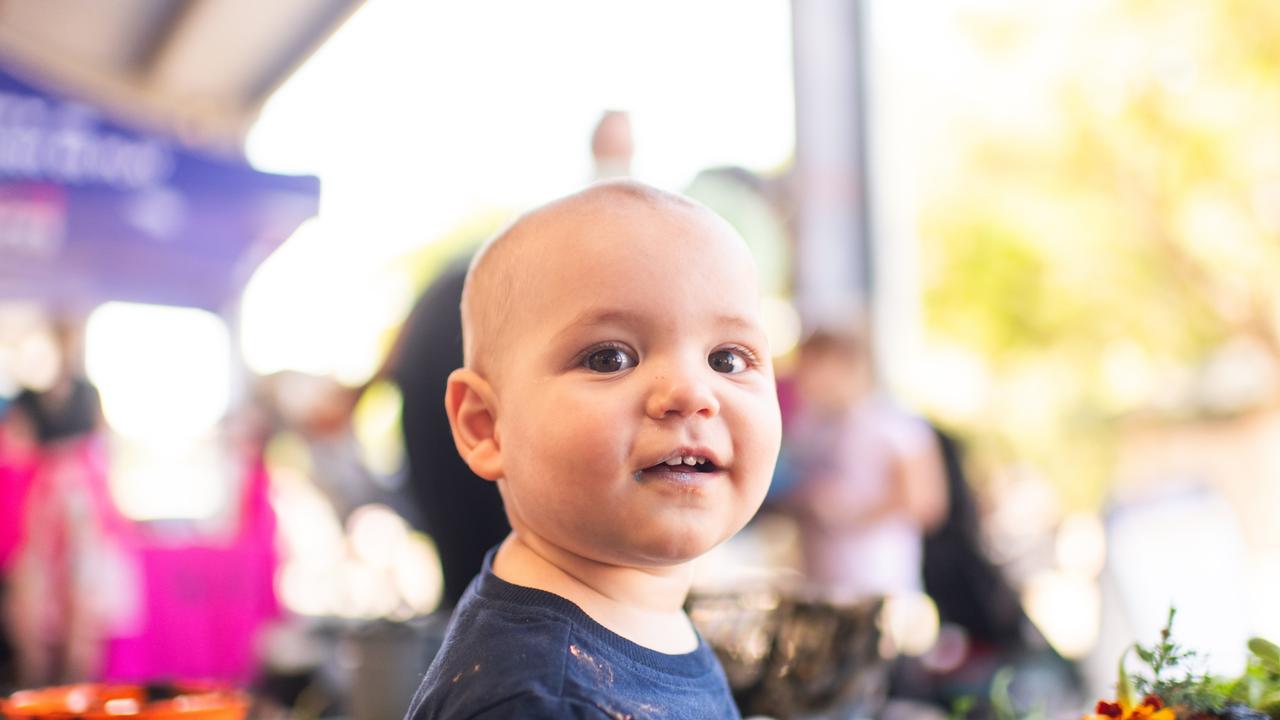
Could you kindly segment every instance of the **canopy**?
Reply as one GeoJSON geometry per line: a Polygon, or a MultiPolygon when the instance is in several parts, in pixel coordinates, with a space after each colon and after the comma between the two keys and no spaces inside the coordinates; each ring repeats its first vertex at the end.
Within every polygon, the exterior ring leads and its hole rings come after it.
{"type": "Polygon", "coordinates": [[[118,300],[222,309],[235,297],[254,268],[318,208],[319,180],[311,176],[282,176],[258,172],[239,160],[223,159],[182,147],[170,138],[124,127],[107,119],[88,104],[47,92],[0,70],[0,298],[29,298],[53,303],[84,304],[118,300]]]}

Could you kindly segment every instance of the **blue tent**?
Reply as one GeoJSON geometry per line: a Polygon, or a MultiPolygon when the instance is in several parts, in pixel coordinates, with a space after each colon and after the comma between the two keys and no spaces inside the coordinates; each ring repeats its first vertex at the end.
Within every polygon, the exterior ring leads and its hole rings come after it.
{"type": "Polygon", "coordinates": [[[282,176],[258,172],[246,164],[193,151],[164,136],[135,130],[108,120],[91,105],[48,92],[0,71],[0,299],[20,298],[79,305],[115,300],[189,306],[222,311],[239,293],[252,270],[318,208],[319,180],[311,176],[282,176]]]}

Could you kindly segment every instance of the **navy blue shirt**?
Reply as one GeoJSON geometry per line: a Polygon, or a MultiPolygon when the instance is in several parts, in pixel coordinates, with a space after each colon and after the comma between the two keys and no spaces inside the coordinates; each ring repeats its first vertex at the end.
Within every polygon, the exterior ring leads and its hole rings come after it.
{"type": "Polygon", "coordinates": [[[740,719],[722,669],[710,648],[699,638],[699,648],[688,654],[668,655],[638,645],[601,626],[573,603],[552,593],[510,584],[491,573],[492,550],[454,612],[444,643],[412,701],[405,720],[496,720],[510,718],[607,718],[611,720],[693,720],[740,719]]]}

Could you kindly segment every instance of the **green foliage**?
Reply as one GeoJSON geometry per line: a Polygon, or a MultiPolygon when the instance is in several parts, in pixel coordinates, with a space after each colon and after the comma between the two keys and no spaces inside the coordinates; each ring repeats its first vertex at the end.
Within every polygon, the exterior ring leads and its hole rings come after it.
{"type": "Polygon", "coordinates": [[[1251,656],[1243,676],[1226,686],[1226,692],[1230,700],[1264,711],[1274,718],[1280,718],[1280,647],[1262,638],[1254,638],[1249,641],[1251,656]]]}
{"type": "Polygon", "coordinates": [[[948,715],[949,720],[966,720],[973,709],[975,705],[975,700],[972,696],[966,695],[954,700],[951,705],[950,711],[948,715]]]}
{"type": "Polygon", "coordinates": [[[1013,678],[1013,668],[1005,667],[997,671],[991,681],[990,700],[993,717],[997,720],[1020,720],[1020,718],[1009,691],[1013,678]]]}
{"type": "Polygon", "coordinates": [[[934,327],[952,336],[973,340],[988,348],[1021,348],[1047,345],[1066,328],[1056,321],[1054,300],[1045,285],[1047,274],[1045,259],[1016,229],[996,219],[978,219],[963,228],[958,228],[941,257],[950,270],[938,279],[926,294],[927,318],[934,327]],[[983,308],[983,312],[974,312],[975,307],[983,308]]]}
{"type": "MultiPolygon", "coordinates": [[[[1180,720],[1211,720],[1216,717],[1240,717],[1239,706],[1265,712],[1272,718],[1280,720],[1280,646],[1260,638],[1252,638],[1248,644],[1251,655],[1244,675],[1234,679],[1215,678],[1194,669],[1199,654],[1175,641],[1172,632],[1177,610],[1170,608],[1166,623],[1157,642],[1150,645],[1135,644],[1131,649],[1142,666],[1132,671],[1125,666],[1129,651],[1123,653],[1117,664],[1118,675],[1115,699],[1125,708],[1133,708],[1150,695],[1154,695],[1167,707],[1173,709],[1180,720]]],[[[1015,705],[1010,692],[1013,676],[1012,668],[1001,668],[993,678],[990,693],[991,715],[996,720],[1042,720],[1048,716],[1044,708],[1021,710],[1015,705]]],[[[951,720],[964,720],[973,706],[972,698],[965,698],[953,705],[951,720]]]]}
{"type": "Polygon", "coordinates": [[[1210,675],[1195,672],[1189,667],[1197,657],[1197,652],[1185,648],[1172,640],[1172,627],[1177,610],[1170,608],[1166,625],[1161,631],[1160,642],[1150,646],[1135,645],[1134,650],[1138,658],[1143,662],[1150,674],[1140,674],[1132,677],[1133,685],[1139,696],[1156,695],[1167,705],[1193,712],[1219,712],[1228,700],[1218,685],[1210,675]]]}
{"type": "Polygon", "coordinates": [[[1011,689],[1015,673],[1013,667],[1002,667],[992,676],[989,698],[992,720],[1045,720],[1048,716],[1046,708],[1041,704],[1025,710],[1018,707],[1012,696],[1011,689]]]}
{"type": "MultiPolygon", "coordinates": [[[[1109,479],[1118,418],[1157,403],[1114,393],[1108,371],[1117,347],[1137,347],[1148,364],[1147,377],[1189,377],[1225,342],[1239,337],[1257,341],[1280,361],[1280,326],[1274,293],[1280,260],[1280,209],[1261,201],[1279,171],[1275,159],[1260,161],[1260,148],[1274,148],[1280,106],[1280,4],[1250,0],[1173,4],[1131,0],[1080,13],[1079,28],[1057,39],[1076,49],[1071,61],[1039,78],[1052,112],[1026,112],[1026,127],[1012,126],[980,100],[959,116],[938,166],[923,169],[935,181],[922,205],[924,316],[933,339],[967,347],[984,359],[995,387],[980,417],[951,420],[974,423],[974,446],[1004,460],[1029,460],[1053,478],[1075,506],[1100,502],[1109,479]],[[1048,428],[1012,421],[1005,407],[1026,389],[1008,380],[1028,376],[1053,378],[1053,367],[1069,365],[1070,382],[1044,382],[1055,387],[1041,401],[1053,424],[1048,428]]],[[[1037,37],[1054,34],[1036,16],[1003,10],[975,14],[960,31],[972,33],[975,52],[989,52],[994,67],[1007,68],[1034,57],[1037,37]]],[[[1019,118],[1034,101],[1011,95],[989,98],[1019,118]]],[[[1154,382],[1153,391],[1171,391],[1168,383],[1154,382]]]]}
{"type": "Polygon", "coordinates": [[[1172,628],[1176,611],[1171,607],[1166,625],[1162,630],[1159,642],[1150,646],[1137,645],[1133,649],[1146,668],[1143,673],[1131,674],[1125,673],[1123,658],[1120,664],[1122,681],[1131,684],[1141,696],[1154,693],[1167,705],[1177,708],[1180,716],[1221,713],[1230,702],[1265,712],[1273,718],[1280,718],[1280,647],[1262,638],[1252,638],[1248,644],[1251,656],[1243,674],[1238,679],[1218,679],[1190,669],[1198,654],[1173,641],[1172,628]]]}
{"type": "Polygon", "coordinates": [[[1147,666],[1152,673],[1151,682],[1156,685],[1168,679],[1170,671],[1178,668],[1188,661],[1194,659],[1196,652],[1185,649],[1171,640],[1172,627],[1176,614],[1176,608],[1170,608],[1166,624],[1161,631],[1161,639],[1158,644],[1148,647],[1137,645],[1134,649],[1136,654],[1147,666]]]}
{"type": "Polygon", "coordinates": [[[1276,676],[1280,676],[1280,646],[1262,638],[1253,638],[1249,641],[1248,646],[1255,659],[1262,669],[1276,676]]]}
{"type": "Polygon", "coordinates": [[[1116,697],[1117,701],[1126,706],[1132,706],[1135,700],[1132,680],[1126,668],[1125,662],[1128,655],[1127,648],[1121,655],[1117,666],[1118,673],[1116,689],[1116,697]]]}

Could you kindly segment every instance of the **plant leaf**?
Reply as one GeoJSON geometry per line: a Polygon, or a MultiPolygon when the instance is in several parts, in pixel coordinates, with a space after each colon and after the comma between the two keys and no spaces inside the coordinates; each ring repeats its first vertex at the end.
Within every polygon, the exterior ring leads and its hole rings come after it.
{"type": "Polygon", "coordinates": [[[994,717],[998,720],[1017,720],[1017,714],[1009,691],[1015,673],[1012,667],[1005,666],[999,669],[991,679],[990,700],[994,717]]]}
{"type": "Polygon", "coordinates": [[[1258,656],[1258,660],[1266,661],[1273,665],[1280,664],[1280,647],[1275,643],[1262,638],[1249,638],[1249,651],[1258,656]]]}
{"type": "Polygon", "coordinates": [[[1275,689],[1262,695],[1256,705],[1259,708],[1267,711],[1270,713],[1276,710],[1280,710],[1280,689],[1275,689]]]}
{"type": "Polygon", "coordinates": [[[1126,670],[1125,661],[1130,648],[1126,648],[1120,657],[1117,668],[1117,675],[1116,692],[1117,700],[1123,707],[1128,708],[1133,707],[1133,688],[1131,680],[1126,670]]]}

